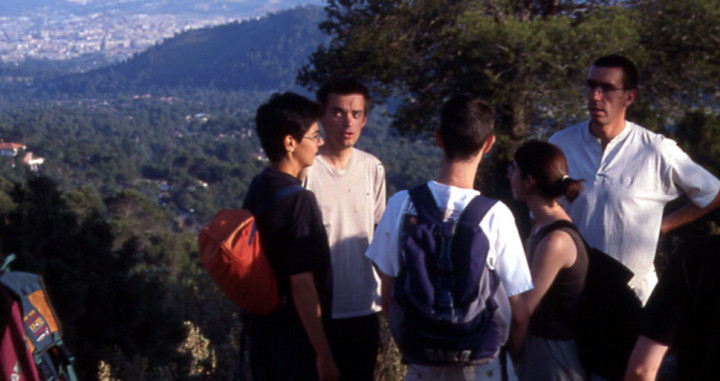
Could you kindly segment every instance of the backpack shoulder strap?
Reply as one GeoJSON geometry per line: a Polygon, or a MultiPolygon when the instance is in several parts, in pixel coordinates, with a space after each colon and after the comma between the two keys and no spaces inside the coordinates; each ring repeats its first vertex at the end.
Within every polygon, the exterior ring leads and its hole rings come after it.
{"type": "Polygon", "coordinates": [[[420,219],[427,220],[433,220],[442,221],[442,214],[436,203],[431,191],[427,183],[423,183],[408,190],[409,195],[420,219]]]}
{"type": "Polygon", "coordinates": [[[493,199],[480,195],[476,195],[470,202],[463,211],[460,217],[459,221],[472,224],[473,226],[479,224],[480,222],[491,208],[496,204],[498,200],[493,199]]]}
{"type": "Polygon", "coordinates": [[[588,271],[589,277],[593,277],[597,274],[603,277],[607,277],[607,274],[613,274],[613,278],[620,279],[622,284],[627,284],[635,274],[619,260],[604,252],[598,249],[591,247],[580,233],[577,228],[572,222],[565,220],[559,220],[545,227],[538,232],[540,240],[552,231],[564,228],[568,228],[574,231],[576,235],[582,242],[585,248],[589,258],[588,271]]]}
{"type": "Polygon", "coordinates": [[[285,198],[295,193],[305,190],[306,189],[299,185],[292,185],[281,189],[275,192],[268,200],[265,204],[260,206],[256,211],[255,215],[260,215],[269,209],[276,203],[285,198]]]}
{"type": "Polygon", "coordinates": [[[5,273],[10,271],[9,264],[14,261],[16,257],[15,254],[10,254],[4,259],[3,263],[0,267],[0,274],[5,273]]]}
{"type": "Polygon", "coordinates": [[[269,205],[273,205],[273,204],[290,195],[306,189],[299,185],[292,185],[281,189],[275,192],[271,198],[270,197],[269,205]]]}

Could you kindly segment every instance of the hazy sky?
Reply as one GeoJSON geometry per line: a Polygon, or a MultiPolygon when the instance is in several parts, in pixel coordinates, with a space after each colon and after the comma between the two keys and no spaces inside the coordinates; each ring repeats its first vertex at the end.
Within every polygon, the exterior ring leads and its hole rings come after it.
{"type": "Polygon", "coordinates": [[[325,4],[325,0],[0,0],[0,16],[27,16],[39,12],[46,13],[55,10],[68,11],[75,14],[82,14],[106,11],[114,9],[121,9],[126,12],[148,13],[186,13],[194,9],[202,13],[209,11],[213,13],[223,13],[223,9],[231,11],[235,15],[240,14],[246,17],[258,16],[268,12],[292,8],[296,6],[309,4],[321,6],[325,4]]]}

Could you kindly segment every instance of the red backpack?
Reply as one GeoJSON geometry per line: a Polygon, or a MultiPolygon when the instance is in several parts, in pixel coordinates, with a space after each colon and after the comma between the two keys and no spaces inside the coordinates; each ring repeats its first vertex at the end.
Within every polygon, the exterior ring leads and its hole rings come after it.
{"type": "MultiPolygon", "coordinates": [[[[254,215],[248,209],[223,209],[218,212],[209,224],[205,226],[199,235],[198,240],[201,260],[206,270],[228,299],[247,312],[260,315],[268,314],[280,307],[281,301],[275,275],[261,246],[254,215]]],[[[280,190],[270,199],[269,206],[291,194],[305,189],[299,186],[290,186],[280,190]]]]}

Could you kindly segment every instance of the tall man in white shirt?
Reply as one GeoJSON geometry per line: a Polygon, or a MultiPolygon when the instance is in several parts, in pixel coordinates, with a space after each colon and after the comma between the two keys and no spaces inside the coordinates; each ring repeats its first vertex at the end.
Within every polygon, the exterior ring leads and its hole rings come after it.
{"type": "Polygon", "coordinates": [[[589,244],[615,257],[636,274],[629,284],[644,304],[657,282],[653,263],[659,234],[695,220],[720,205],[720,181],[696,163],[670,139],[625,120],[626,111],[637,97],[638,72],[634,64],[626,58],[618,55],[609,55],[597,59],[589,70],[586,91],[589,120],[555,133],[549,140],[563,151],[568,160],[570,177],[586,180],[584,192],[566,207],[572,219],[589,244]],[[664,216],[663,209],[668,202],[683,195],[690,200],[688,204],[664,216]]]}
{"type": "Polygon", "coordinates": [[[318,156],[308,171],[306,186],[315,193],[322,213],[324,225],[330,242],[333,273],[333,302],[332,321],[329,334],[331,346],[342,380],[372,380],[379,344],[379,279],[370,260],[363,255],[373,237],[374,227],[379,221],[385,208],[386,198],[385,171],[379,160],[372,155],[354,147],[366,123],[369,104],[369,90],[363,85],[351,78],[329,80],[317,91],[317,100],[324,108],[324,115],[320,118],[325,134],[325,144],[320,148],[318,156]]]}

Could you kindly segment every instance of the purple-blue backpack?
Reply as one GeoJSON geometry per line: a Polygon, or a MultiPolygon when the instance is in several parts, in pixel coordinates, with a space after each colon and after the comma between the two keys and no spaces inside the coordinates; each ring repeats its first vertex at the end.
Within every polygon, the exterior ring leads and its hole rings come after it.
{"type": "Polygon", "coordinates": [[[438,365],[482,364],[494,360],[507,340],[511,315],[510,305],[504,288],[496,272],[486,264],[490,241],[478,225],[487,212],[497,201],[478,195],[465,208],[456,222],[452,220],[443,221],[443,213],[438,207],[426,183],[408,190],[417,213],[404,215],[400,244],[401,268],[393,286],[390,308],[390,330],[405,361],[416,364],[438,365]]]}

